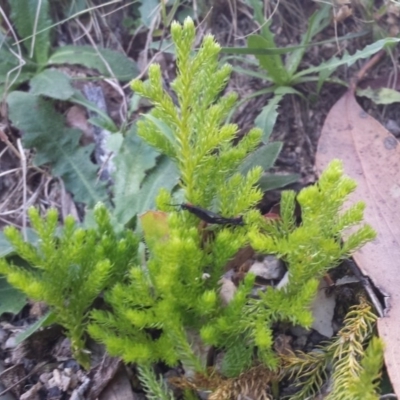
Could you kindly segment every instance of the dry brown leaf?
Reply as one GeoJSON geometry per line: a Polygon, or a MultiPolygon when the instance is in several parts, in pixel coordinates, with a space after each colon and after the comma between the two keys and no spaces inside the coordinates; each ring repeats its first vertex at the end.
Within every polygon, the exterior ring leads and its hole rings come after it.
{"type": "Polygon", "coordinates": [[[116,373],[105,388],[101,393],[98,398],[98,400],[138,400],[138,395],[133,392],[129,378],[127,372],[121,364],[116,373]]]}
{"type": "Polygon", "coordinates": [[[354,259],[361,269],[387,297],[389,307],[386,316],[378,320],[378,332],[385,342],[385,362],[395,392],[400,397],[400,240],[400,147],[397,139],[377,121],[366,113],[356,101],[353,91],[349,90],[333,107],[327,117],[321,133],[316,160],[318,172],[322,171],[333,158],[343,159],[345,173],[357,181],[358,186],[351,198],[352,203],[361,200],[366,203],[365,219],[378,233],[377,239],[364,247],[354,255],[354,259]]]}
{"type": "Polygon", "coordinates": [[[92,400],[97,399],[99,396],[110,383],[112,381],[119,370],[121,368],[122,362],[119,358],[108,356],[110,355],[105,354],[103,360],[90,371],[90,376],[93,383],[90,388],[89,393],[87,393],[87,399],[92,400]]]}

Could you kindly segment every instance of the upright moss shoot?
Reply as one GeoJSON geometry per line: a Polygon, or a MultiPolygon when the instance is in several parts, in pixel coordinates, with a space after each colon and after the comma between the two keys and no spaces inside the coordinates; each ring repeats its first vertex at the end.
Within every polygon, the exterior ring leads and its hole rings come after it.
{"type": "MultiPolygon", "coordinates": [[[[121,355],[125,360],[142,363],[162,360],[172,366],[183,359],[197,370],[203,370],[205,366],[195,356],[186,335],[188,330],[200,331],[209,320],[231,312],[230,308],[223,308],[219,296],[219,281],[228,260],[247,243],[247,228],[239,226],[222,226],[213,230],[213,240],[203,241],[203,233],[199,228],[199,219],[186,211],[179,211],[168,205],[174,203],[170,193],[161,190],[157,203],[163,211],[170,211],[168,240],[156,244],[151,250],[146,268],[136,267],[131,272],[132,281],[129,287],[119,285],[105,298],[113,307],[114,315],[97,312],[93,314],[95,323],[91,327],[91,334],[105,343],[112,354],[121,355]],[[156,339],[150,333],[151,328],[159,330],[156,339]]],[[[252,129],[238,144],[234,143],[238,129],[235,124],[223,124],[238,95],[231,93],[220,96],[227,82],[232,68],[228,65],[218,66],[220,47],[211,35],[205,36],[198,51],[194,54],[195,30],[192,19],[186,19],[183,26],[175,22],[171,29],[177,57],[177,77],[171,86],[176,95],[177,103],[163,90],[160,65],[151,65],[148,82],[134,81],[131,86],[138,94],[149,99],[155,106],[149,115],[138,122],[138,134],[150,144],[169,157],[177,164],[181,174],[181,185],[186,201],[217,212],[227,218],[245,214],[261,200],[262,193],[256,185],[262,174],[262,168],[256,167],[243,174],[237,172],[241,163],[260,143],[261,133],[260,129],[252,129]]],[[[250,278],[241,294],[236,300],[243,303],[252,285],[250,278]]],[[[240,312],[241,307],[235,307],[235,313],[240,312]]]]}
{"type": "Polygon", "coordinates": [[[309,305],[316,292],[319,278],[342,259],[375,235],[370,227],[361,228],[342,245],[340,239],[341,231],[362,221],[363,204],[358,204],[340,216],[341,206],[355,186],[354,182],[344,176],[340,162],[332,163],[316,185],[303,190],[297,197],[303,211],[303,223],[298,227],[294,219],[295,193],[288,191],[283,194],[281,220],[269,223],[253,208],[263,195],[256,185],[262,173],[261,167],[252,168],[245,176],[237,172],[244,159],[260,142],[261,131],[253,129],[237,144],[232,143],[237,131],[236,125],[223,123],[237,96],[231,93],[221,97],[220,93],[226,84],[231,68],[226,65],[219,67],[217,59],[220,48],[211,36],[206,36],[196,54],[192,53],[195,37],[194,23],[188,18],[183,25],[175,23],[171,26],[177,57],[177,78],[171,85],[176,95],[177,103],[163,90],[160,66],[150,66],[148,82],[134,81],[131,88],[152,101],[154,107],[150,115],[138,122],[138,133],[143,139],[174,160],[181,173],[181,186],[187,201],[218,212],[227,217],[244,215],[245,226],[217,226],[212,232],[212,237],[204,241],[204,228],[199,228],[199,219],[186,211],[176,211],[170,194],[162,190],[158,197],[158,206],[165,211],[169,211],[167,238],[152,244],[146,267],[136,267],[131,270],[131,282],[129,286],[118,284],[105,298],[113,308],[113,313],[94,311],[90,334],[105,343],[112,354],[123,357],[126,361],[147,364],[161,360],[172,366],[182,360],[196,370],[204,372],[205,366],[196,355],[187,336],[187,332],[199,332],[203,342],[224,350],[223,373],[228,376],[236,376],[254,363],[255,349],[259,359],[271,368],[276,367],[277,361],[272,350],[272,323],[283,320],[309,327],[312,321],[309,305]],[[286,262],[289,272],[289,283],[282,289],[270,288],[257,299],[248,297],[253,289],[254,275],[248,274],[240,284],[228,305],[223,304],[219,295],[219,283],[227,261],[250,241],[255,250],[265,254],[275,254],[286,262]]]}
{"type": "Polygon", "coordinates": [[[5,259],[0,259],[0,273],[5,275],[9,283],[23,292],[31,299],[45,302],[54,314],[54,321],[62,326],[66,331],[66,336],[70,338],[72,350],[77,360],[85,369],[89,367],[90,356],[85,350],[84,335],[87,327],[89,310],[93,302],[100,293],[123,279],[132,265],[136,264],[138,240],[129,230],[117,235],[112,226],[109,215],[104,205],[98,205],[94,212],[96,228],[86,230],[78,227],[72,216],[66,217],[62,231],[57,232],[58,214],[55,209],[50,209],[45,219],[41,217],[38,210],[34,208],[29,209],[29,215],[32,226],[38,237],[38,245],[25,242],[20,232],[15,227],[7,227],[4,232],[6,237],[13,246],[15,253],[28,264],[29,268],[5,259]]]}

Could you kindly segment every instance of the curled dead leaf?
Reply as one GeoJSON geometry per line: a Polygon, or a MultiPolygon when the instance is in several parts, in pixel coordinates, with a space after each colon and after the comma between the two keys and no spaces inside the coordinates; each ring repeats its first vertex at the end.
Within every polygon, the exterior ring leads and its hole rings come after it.
{"type": "Polygon", "coordinates": [[[378,330],[386,345],[385,354],[385,362],[395,393],[400,396],[400,351],[398,329],[400,325],[400,172],[400,145],[396,138],[377,121],[365,112],[356,101],[353,91],[349,89],[329,112],[322,130],[316,157],[316,167],[320,173],[333,158],[342,159],[346,174],[355,179],[358,185],[350,200],[352,204],[358,201],[366,202],[365,219],[377,232],[377,239],[355,253],[354,259],[364,274],[369,276],[377,287],[387,298],[388,307],[385,317],[378,320],[378,330]]]}

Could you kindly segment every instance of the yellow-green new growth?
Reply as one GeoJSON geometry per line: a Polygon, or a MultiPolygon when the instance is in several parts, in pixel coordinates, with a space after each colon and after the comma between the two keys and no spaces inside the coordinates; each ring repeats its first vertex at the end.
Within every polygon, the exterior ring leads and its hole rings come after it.
{"type": "Polygon", "coordinates": [[[66,328],[66,334],[71,340],[72,349],[77,360],[85,367],[89,367],[89,356],[84,350],[84,334],[86,330],[89,308],[97,296],[105,289],[124,277],[136,258],[138,241],[128,230],[118,238],[111,225],[108,213],[104,206],[97,205],[94,212],[97,228],[85,230],[77,226],[72,216],[66,217],[63,228],[57,233],[58,213],[53,209],[49,210],[46,218],[42,218],[37,209],[32,208],[28,211],[32,227],[36,232],[38,239],[37,245],[24,241],[20,232],[13,227],[7,227],[4,231],[6,237],[13,246],[15,254],[28,263],[28,267],[18,265],[5,259],[0,259],[0,273],[4,275],[10,284],[24,292],[31,299],[45,302],[53,312],[55,322],[66,328]]]}
{"type": "Polygon", "coordinates": [[[181,173],[181,182],[187,201],[211,209],[215,200],[220,212],[228,217],[241,213],[255,205],[262,197],[261,192],[254,187],[262,173],[262,169],[258,167],[252,170],[244,177],[236,171],[247,155],[259,145],[262,131],[254,128],[235,146],[233,142],[238,130],[236,124],[223,124],[238,97],[234,92],[220,97],[221,92],[226,85],[232,69],[230,65],[219,65],[218,60],[220,46],[210,34],[205,36],[196,54],[192,54],[195,37],[195,28],[192,20],[188,17],[182,26],[176,22],[172,23],[171,32],[177,55],[177,77],[171,85],[177,99],[176,103],[163,89],[160,65],[154,64],[149,69],[149,79],[146,83],[135,79],[131,85],[132,89],[142,96],[150,99],[155,106],[150,115],[138,122],[138,133],[142,138],[175,161],[181,173]]]}

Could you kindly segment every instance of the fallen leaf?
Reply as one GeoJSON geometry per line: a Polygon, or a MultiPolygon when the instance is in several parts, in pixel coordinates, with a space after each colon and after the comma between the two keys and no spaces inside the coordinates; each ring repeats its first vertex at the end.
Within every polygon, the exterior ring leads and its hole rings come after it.
{"type": "Polygon", "coordinates": [[[334,312],[336,304],[336,299],[335,295],[329,295],[326,289],[325,281],[323,278],[320,283],[316,296],[313,301],[311,305],[311,310],[313,317],[313,321],[312,328],[318,332],[326,337],[331,338],[334,332],[332,324],[332,321],[334,317],[334,312]]]}
{"type": "Polygon", "coordinates": [[[400,316],[400,173],[400,147],[397,139],[377,121],[365,112],[356,101],[353,91],[349,90],[333,107],[327,117],[323,127],[317,151],[316,164],[318,172],[322,171],[333,158],[340,158],[343,162],[345,173],[356,180],[358,187],[350,198],[351,204],[361,200],[366,202],[365,219],[377,232],[377,239],[370,243],[354,254],[355,261],[365,275],[369,276],[375,284],[387,298],[388,309],[386,315],[378,320],[378,332],[385,342],[385,361],[392,385],[397,395],[400,396],[400,340],[399,336],[400,316]]]}
{"type": "Polygon", "coordinates": [[[96,365],[90,372],[90,376],[92,379],[93,383],[91,386],[89,391],[86,396],[87,399],[92,400],[99,398],[100,393],[104,393],[106,388],[114,378],[121,366],[122,362],[120,359],[105,354],[101,362],[96,365]]]}
{"type": "Polygon", "coordinates": [[[109,382],[105,389],[101,393],[98,398],[98,400],[120,400],[122,399],[127,400],[138,400],[138,395],[133,392],[129,378],[126,369],[121,365],[114,376],[109,382]]]}

